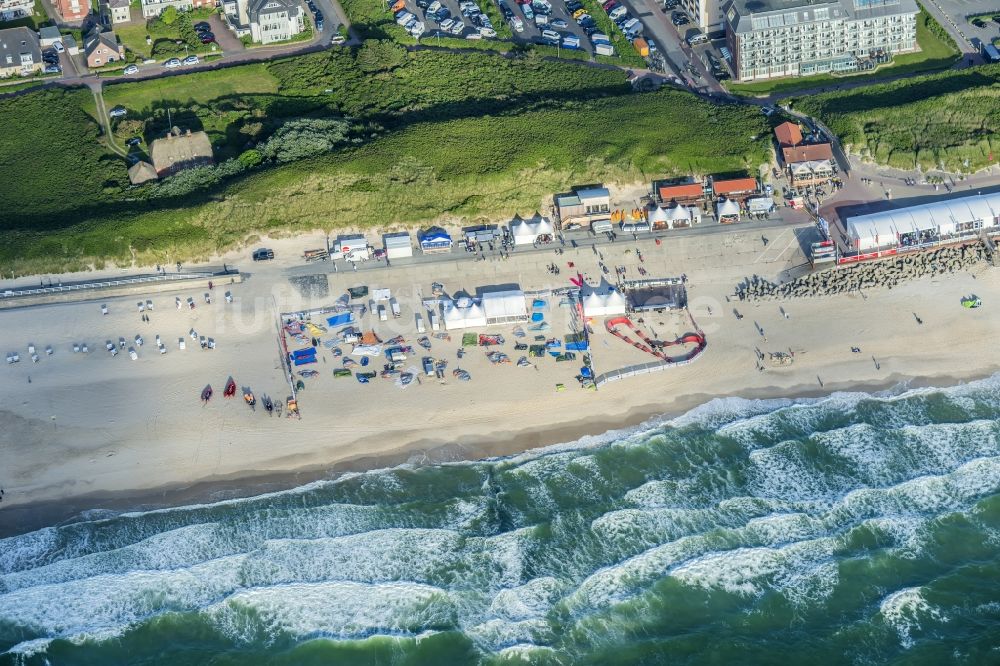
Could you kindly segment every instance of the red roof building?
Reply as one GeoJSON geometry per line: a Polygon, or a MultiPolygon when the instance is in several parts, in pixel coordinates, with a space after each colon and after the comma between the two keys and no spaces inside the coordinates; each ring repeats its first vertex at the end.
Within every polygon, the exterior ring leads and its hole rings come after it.
{"type": "Polygon", "coordinates": [[[740,179],[718,180],[713,180],[713,191],[716,197],[725,196],[731,198],[753,194],[758,191],[758,184],[756,179],[752,178],[738,178],[740,179]]]}
{"type": "Polygon", "coordinates": [[[790,147],[798,145],[802,142],[803,138],[799,126],[791,122],[785,122],[775,128],[774,133],[777,141],[780,147],[790,147]]]}
{"type": "Polygon", "coordinates": [[[675,200],[679,203],[688,203],[700,200],[704,195],[703,186],[699,183],[691,183],[678,185],[662,186],[659,189],[659,195],[661,202],[668,203],[675,200]]]}

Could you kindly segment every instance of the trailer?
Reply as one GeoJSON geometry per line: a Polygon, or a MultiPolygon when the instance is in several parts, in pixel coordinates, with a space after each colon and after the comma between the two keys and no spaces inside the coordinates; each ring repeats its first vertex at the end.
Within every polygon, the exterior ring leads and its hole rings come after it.
{"type": "Polygon", "coordinates": [[[426,332],[426,330],[422,316],[420,314],[416,314],[415,317],[416,324],[416,328],[418,333],[422,334],[426,332]]]}
{"type": "Polygon", "coordinates": [[[399,318],[401,314],[400,306],[397,300],[394,297],[390,299],[390,305],[393,317],[395,318],[399,318]]]}
{"type": "Polygon", "coordinates": [[[440,331],[441,328],[440,319],[436,312],[430,312],[429,315],[432,331],[440,331]]]}
{"type": "Polygon", "coordinates": [[[381,304],[377,306],[378,317],[380,321],[387,321],[388,319],[387,313],[386,309],[384,305],[381,304]]]}
{"type": "Polygon", "coordinates": [[[315,249],[309,249],[304,251],[303,256],[307,262],[316,261],[325,261],[329,259],[329,253],[327,249],[323,248],[317,248],[315,249]]]}

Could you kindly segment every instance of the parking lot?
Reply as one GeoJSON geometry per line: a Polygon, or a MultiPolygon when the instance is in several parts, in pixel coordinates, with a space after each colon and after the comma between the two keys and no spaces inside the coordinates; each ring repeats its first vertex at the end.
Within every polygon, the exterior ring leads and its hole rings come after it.
{"type": "Polygon", "coordinates": [[[582,26],[574,20],[565,0],[536,0],[532,3],[521,4],[514,0],[417,0],[399,0],[391,6],[399,21],[407,19],[400,14],[401,10],[412,14],[416,19],[409,29],[412,35],[431,39],[437,36],[451,36],[469,39],[496,38],[496,31],[502,27],[493,25],[484,10],[485,3],[493,2],[511,30],[515,42],[554,46],[560,48],[580,50],[589,54],[594,53],[594,45],[582,26]]]}
{"type": "Polygon", "coordinates": [[[944,14],[949,21],[954,23],[949,27],[956,28],[963,35],[978,49],[980,42],[987,44],[1000,35],[1000,25],[995,21],[985,22],[981,28],[971,24],[967,17],[984,14],[1000,16],[1000,4],[995,0],[933,0],[932,4],[944,14]]]}

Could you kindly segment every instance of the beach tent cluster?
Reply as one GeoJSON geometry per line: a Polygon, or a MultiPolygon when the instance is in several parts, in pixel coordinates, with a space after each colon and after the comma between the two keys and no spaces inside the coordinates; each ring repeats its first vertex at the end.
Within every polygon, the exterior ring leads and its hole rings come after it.
{"type": "Polygon", "coordinates": [[[552,223],[546,218],[540,216],[536,216],[527,221],[520,218],[516,218],[510,223],[510,227],[513,237],[515,246],[528,245],[532,245],[540,240],[551,240],[554,230],[552,223]]]}
{"type": "Polygon", "coordinates": [[[627,302],[623,294],[616,287],[603,280],[601,284],[595,288],[585,283],[581,288],[581,298],[584,316],[590,318],[625,314],[627,302]]]}

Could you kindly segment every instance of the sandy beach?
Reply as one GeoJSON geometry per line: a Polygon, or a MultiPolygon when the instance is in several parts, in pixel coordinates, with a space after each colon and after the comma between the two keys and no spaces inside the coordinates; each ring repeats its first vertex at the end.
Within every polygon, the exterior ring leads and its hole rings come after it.
{"type": "MultiPolygon", "coordinates": [[[[417,337],[413,317],[434,281],[453,291],[514,282],[527,291],[563,287],[578,269],[593,281],[599,279],[598,256],[590,247],[514,254],[509,260],[472,262],[458,256],[447,261],[321,273],[301,260],[302,249],[322,245],[322,237],[269,241],[279,259],[252,265],[245,251],[220,258],[250,274],[245,283],[233,287],[234,303],[225,303],[219,286],[210,305],[195,293],[196,309],[175,309],[174,294],[156,294],[149,324],[141,321],[134,297],[108,301],[109,315],[101,315],[100,301],[35,307],[0,312],[0,352],[20,351],[21,363],[5,367],[0,389],[0,486],[6,490],[0,510],[0,533],[20,532],[38,525],[41,513],[63,519],[84,509],[149,507],[225,497],[296,485],[347,469],[503,455],[639,424],[658,415],[679,413],[716,397],[790,397],[918,383],[944,385],[992,374],[998,365],[988,350],[996,331],[991,310],[1000,300],[1000,277],[989,267],[858,295],[753,304],[726,301],[740,278],[755,274],[774,280],[806,262],[795,226],[762,231],[749,227],[716,234],[667,237],[662,244],[621,242],[600,249],[607,265],[624,265],[630,277],[638,277],[636,247],[641,248],[648,277],[688,275],[690,311],[709,341],[707,351],[691,365],[611,383],[594,392],[579,389],[573,379],[580,364],[541,359],[535,367],[491,366],[480,348],[457,360],[461,331],[448,342],[436,340],[430,353],[472,373],[470,383],[426,377],[404,389],[380,378],[367,385],[330,376],[339,362],[327,353],[300,396],[302,419],[271,418],[221,394],[227,377],[282,401],[290,391],[280,366],[276,313],[329,305],[350,286],[388,287],[404,306],[401,318],[381,323],[369,313],[360,324],[385,339],[401,334],[412,344],[417,337]],[[132,347],[136,333],[145,339],[135,362],[124,352],[111,359],[104,342],[124,337],[132,347]],[[757,371],[756,350],[794,353],[793,364],[757,371]],[[216,350],[203,351],[187,336],[191,328],[218,341],[216,350]],[[26,352],[28,343],[56,350],[33,365],[26,352]],[[986,306],[975,311],[960,307],[959,298],[974,292],[986,306]],[[211,383],[216,396],[204,407],[198,396],[211,383]],[[88,342],[90,354],[73,354],[73,342],[88,342]],[[153,340],[160,335],[169,351],[160,356],[153,340]],[[559,277],[546,271],[551,262],[562,267],[559,277]]],[[[596,321],[592,346],[598,372],[652,360],[613,337],[596,321]]],[[[663,340],[691,329],[686,316],[650,315],[648,324],[663,340]]],[[[553,302],[548,336],[563,336],[566,316],[553,302]]],[[[516,359],[510,325],[481,330],[506,336],[505,351],[516,359]]]]}

